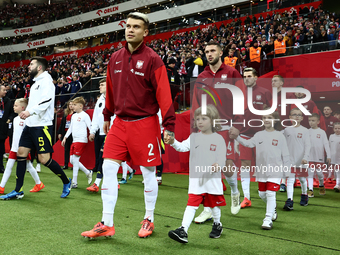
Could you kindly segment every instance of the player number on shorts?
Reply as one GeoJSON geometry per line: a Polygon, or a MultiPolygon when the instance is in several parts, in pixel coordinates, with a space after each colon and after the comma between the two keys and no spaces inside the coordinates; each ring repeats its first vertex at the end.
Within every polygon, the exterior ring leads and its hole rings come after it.
{"type": "Polygon", "coordinates": [[[39,137],[38,140],[39,141],[39,145],[40,147],[44,146],[44,142],[43,137],[39,137]]]}
{"type": "Polygon", "coordinates": [[[150,148],[149,154],[147,155],[151,156],[154,156],[153,149],[154,148],[153,144],[149,143],[151,144],[148,144],[148,148],[150,148]]]}

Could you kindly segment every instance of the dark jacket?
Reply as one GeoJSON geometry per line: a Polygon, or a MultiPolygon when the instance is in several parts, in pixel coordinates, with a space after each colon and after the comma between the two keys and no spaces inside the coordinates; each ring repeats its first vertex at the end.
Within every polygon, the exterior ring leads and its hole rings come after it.
{"type": "Polygon", "coordinates": [[[12,122],[15,115],[15,114],[13,111],[13,105],[11,101],[8,97],[5,97],[1,100],[3,100],[0,104],[0,110],[3,111],[3,115],[1,119],[0,117],[0,140],[4,140],[7,138],[8,134],[8,124],[7,122],[9,119],[11,123],[12,122]]]}
{"type": "MultiPolygon", "coordinates": [[[[58,135],[61,134],[62,136],[61,140],[62,139],[63,139],[67,131],[66,124],[67,115],[64,115],[62,118],[60,125],[58,129],[57,135],[58,133],[58,135]]],[[[72,137],[72,136],[73,135],[69,136],[72,137]]]]}

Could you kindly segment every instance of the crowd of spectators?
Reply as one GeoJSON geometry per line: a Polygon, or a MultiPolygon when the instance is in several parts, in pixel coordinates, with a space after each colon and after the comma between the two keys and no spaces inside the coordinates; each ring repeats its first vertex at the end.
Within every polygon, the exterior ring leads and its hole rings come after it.
{"type": "MultiPolygon", "coordinates": [[[[126,13],[117,13],[101,19],[91,20],[69,26],[50,30],[40,33],[10,37],[0,38],[0,46],[10,45],[15,44],[24,43],[49,37],[68,33],[113,22],[121,20],[126,19],[126,13]]],[[[215,21],[219,21],[223,20],[227,17],[235,18],[239,18],[246,15],[249,11],[248,7],[241,9],[235,6],[230,9],[225,9],[227,10],[221,12],[224,13],[216,16],[214,12],[201,14],[197,17],[195,19],[200,22],[205,23],[211,23],[215,21]]],[[[166,4],[162,4],[151,7],[150,12],[153,12],[161,10],[175,7],[192,2],[194,0],[177,0],[166,4]]],[[[74,8],[66,9],[64,13],[68,13],[67,16],[78,15],[79,13],[73,11],[75,10],[80,11],[81,9],[75,6],[74,8]]],[[[163,30],[162,25],[158,27],[156,25],[152,30],[153,33],[158,33],[163,30]]],[[[186,27],[188,21],[183,21],[175,24],[177,25],[175,26],[186,27]]],[[[91,10],[101,6],[104,4],[97,3],[97,5],[91,5],[94,2],[90,2],[91,10]]],[[[109,41],[115,37],[115,33],[109,33],[107,36],[109,41]]],[[[277,1],[276,8],[282,8],[283,6],[277,1]]],[[[289,1],[285,1],[284,3],[290,5],[295,5],[289,1]]],[[[41,22],[40,16],[36,16],[37,22],[41,22]]],[[[28,11],[26,15],[31,16],[30,11],[28,11]]],[[[12,28],[16,28],[18,24],[14,24],[12,28]]],[[[308,7],[307,9],[303,11],[309,12],[308,7]]],[[[111,1],[111,5],[116,2],[111,1]]],[[[167,24],[162,24],[166,27],[167,27],[167,24]]],[[[123,1],[128,1],[126,0],[120,0],[123,1]]],[[[34,11],[36,9],[31,9],[34,11]]],[[[73,4],[77,5],[78,3],[73,4]]],[[[10,25],[9,23],[6,24],[10,25]]]]}
{"type": "Polygon", "coordinates": [[[112,1],[106,0],[88,1],[84,5],[84,1],[78,0],[72,0],[63,2],[47,4],[49,3],[39,4],[15,4],[17,5],[9,4],[5,5],[4,7],[0,9],[1,20],[0,27],[10,27],[17,28],[33,26],[55,21],[61,19],[70,17],[88,12],[99,9],[109,6],[113,4],[117,4],[122,2],[126,2],[128,0],[118,0],[112,1]]]}
{"type": "MultiPolygon", "coordinates": [[[[338,43],[340,26],[339,21],[339,16],[332,14],[326,13],[320,8],[315,10],[311,8],[307,13],[296,18],[286,13],[274,13],[265,17],[260,17],[258,21],[252,17],[243,26],[237,18],[227,24],[222,24],[219,28],[212,26],[205,30],[199,28],[195,31],[173,36],[167,40],[153,40],[146,45],[153,48],[161,57],[166,65],[170,62],[171,66],[182,78],[182,82],[188,82],[202,72],[206,64],[206,59],[204,53],[205,44],[212,40],[220,43],[224,52],[222,59],[223,61],[229,56],[237,59],[237,64],[245,64],[249,66],[251,62],[251,48],[261,49],[261,60],[274,58],[274,41],[283,41],[287,47],[296,46],[292,48],[287,48],[286,53],[279,55],[286,55],[298,50],[300,54],[308,51],[309,43],[319,41],[329,41],[325,48],[317,47],[318,50],[334,49],[338,43]],[[309,39],[312,33],[315,37],[313,42],[309,39]],[[305,49],[301,49],[303,45],[307,45],[305,49]]],[[[80,57],[72,56],[66,56],[59,58],[53,58],[49,61],[50,66],[49,70],[56,85],[56,92],[60,95],[74,93],[92,78],[106,75],[106,68],[111,55],[118,49],[112,48],[88,53],[80,57]]],[[[11,98],[25,97],[29,92],[29,88],[32,83],[27,71],[27,66],[16,68],[0,69],[0,84],[6,84],[8,91],[7,96],[11,98]]],[[[67,101],[68,96],[60,96],[60,105],[67,101]]],[[[81,89],[84,91],[94,89],[90,84],[81,89]]]]}
{"type": "MultiPolygon", "coordinates": [[[[24,43],[50,37],[68,33],[78,31],[96,26],[121,20],[126,19],[126,15],[124,14],[116,14],[118,15],[109,16],[102,20],[98,20],[85,22],[66,27],[63,27],[56,29],[44,31],[44,33],[34,34],[28,34],[20,36],[14,37],[0,38],[0,46],[10,45],[24,43]]],[[[115,33],[112,32],[107,35],[107,41],[110,42],[115,39],[115,33]]]]}

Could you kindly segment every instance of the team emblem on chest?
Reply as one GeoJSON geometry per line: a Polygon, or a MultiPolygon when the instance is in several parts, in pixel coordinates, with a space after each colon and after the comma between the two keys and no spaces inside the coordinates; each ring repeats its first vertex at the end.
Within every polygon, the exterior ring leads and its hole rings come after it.
{"type": "Polygon", "coordinates": [[[145,61],[139,60],[138,60],[136,64],[136,68],[138,69],[142,69],[144,62],[145,61]]]}
{"type": "Polygon", "coordinates": [[[317,138],[321,138],[321,135],[319,134],[317,134],[317,138]]]}
{"type": "Polygon", "coordinates": [[[212,144],[210,146],[210,151],[216,151],[216,145],[212,144]]]}
{"type": "Polygon", "coordinates": [[[80,122],[81,121],[81,117],[78,117],[77,121],[80,122]]]}
{"type": "Polygon", "coordinates": [[[221,76],[221,80],[226,80],[227,78],[227,74],[222,74],[221,76]]]}
{"type": "Polygon", "coordinates": [[[278,140],[274,139],[272,141],[272,145],[275,146],[279,145],[278,144],[278,140]]]}
{"type": "Polygon", "coordinates": [[[261,95],[256,95],[256,100],[261,100],[261,95]]]}
{"type": "Polygon", "coordinates": [[[297,138],[302,138],[302,133],[298,133],[297,138]]]}

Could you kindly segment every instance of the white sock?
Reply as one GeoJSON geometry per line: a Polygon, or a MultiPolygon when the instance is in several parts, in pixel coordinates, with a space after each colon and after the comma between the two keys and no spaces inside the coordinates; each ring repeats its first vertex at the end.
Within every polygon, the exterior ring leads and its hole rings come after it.
{"type": "Polygon", "coordinates": [[[125,179],[126,181],[127,177],[127,170],[128,172],[127,168],[127,164],[124,160],[124,163],[123,161],[121,165],[122,167],[123,172],[122,175],[122,179],[125,179]]]}
{"type": "Polygon", "coordinates": [[[11,174],[12,170],[13,167],[16,160],[14,159],[8,159],[4,173],[0,184],[1,187],[4,188],[11,174]]]}
{"type": "Polygon", "coordinates": [[[340,186],[340,175],[337,171],[336,173],[335,171],[334,176],[336,180],[336,186],[340,186]]]}
{"type": "Polygon", "coordinates": [[[103,213],[102,220],[106,226],[112,227],[114,223],[113,219],[114,211],[116,203],[118,196],[118,184],[117,175],[120,165],[116,162],[108,159],[104,159],[103,165],[102,170],[103,168],[103,182],[101,190],[101,194],[103,205],[103,213]]]}
{"type": "Polygon", "coordinates": [[[144,218],[150,219],[152,223],[154,220],[154,211],[157,198],[158,194],[158,185],[157,180],[155,174],[156,168],[155,166],[151,167],[148,167],[140,166],[144,181],[144,190],[145,208],[146,212],[144,218]]]}
{"type": "Polygon", "coordinates": [[[319,187],[322,186],[324,186],[324,176],[322,171],[321,170],[317,170],[316,173],[318,177],[319,181],[319,187]]]}
{"type": "Polygon", "coordinates": [[[332,170],[330,168],[328,171],[328,177],[326,178],[330,179],[332,175],[332,170]]]}
{"type": "Polygon", "coordinates": [[[314,170],[310,168],[308,168],[308,190],[314,191],[313,190],[313,185],[314,179],[313,181],[314,174],[314,170]]]}
{"type": "Polygon", "coordinates": [[[281,181],[280,185],[281,184],[285,184],[286,186],[286,182],[287,178],[282,178],[281,181]]]}
{"type": "Polygon", "coordinates": [[[266,213],[266,217],[270,218],[271,219],[275,211],[276,205],[276,193],[275,191],[271,191],[267,190],[266,193],[267,200],[266,213]]]}
{"type": "Polygon", "coordinates": [[[248,172],[241,172],[241,183],[244,196],[246,198],[249,200],[250,200],[250,173],[248,172]]]}
{"type": "Polygon", "coordinates": [[[287,178],[287,198],[293,200],[294,186],[295,178],[295,174],[294,176],[290,177],[287,178]]]}
{"type": "Polygon", "coordinates": [[[95,184],[99,187],[102,179],[100,178],[96,178],[95,183],[95,184]]]}
{"type": "Polygon", "coordinates": [[[299,177],[299,179],[300,181],[302,194],[306,195],[307,193],[307,182],[306,177],[299,177]]]}
{"type": "MultiPolygon", "coordinates": [[[[79,161],[79,169],[85,173],[87,175],[91,172],[79,161]]],[[[80,161],[80,156],[79,159],[80,161]]]]}
{"type": "Polygon", "coordinates": [[[73,155],[70,157],[70,161],[73,166],[73,174],[72,183],[73,183],[77,184],[77,180],[79,169],[79,158],[81,157],[73,155]]]}
{"type": "Polygon", "coordinates": [[[230,177],[225,176],[228,183],[231,189],[231,194],[235,194],[239,193],[237,185],[237,171],[235,171],[235,173],[230,177]]]}
{"type": "Polygon", "coordinates": [[[266,204],[267,202],[266,191],[258,191],[260,197],[266,204]]]}
{"type": "Polygon", "coordinates": [[[195,216],[195,213],[198,208],[199,207],[187,206],[185,210],[182,222],[182,226],[183,226],[185,231],[188,232],[188,228],[190,227],[191,223],[193,220],[195,216]]]}
{"type": "Polygon", "coordinates": [[[221,210],[219,206],[215,206],[217,207],[211,208],[212,212],[212,216],[214,220],[214,223],[219,223],[220,225],[221,221],[220,223],[221,214],[221,210]]]}
{"type": "Polygon", "coordinates": [[[33,166],[30,160],[27,160],[26,163],[27,170],[28,170],[35,182],[35,184],[39,184],[41,183],[40,179],[36,170],[33,166]]]}
{"type": "Polygon", "coordinates": [[[127,169],[129,173],[132,173],[133,171],[133,169],[129,166],[130,165],[126,163],[127,169]]]}

